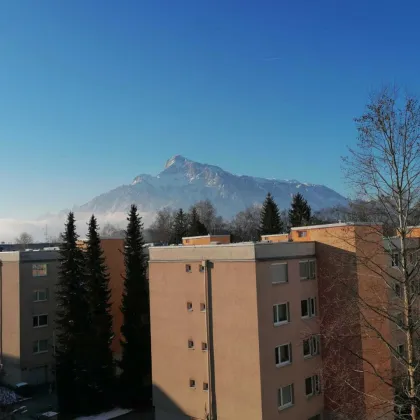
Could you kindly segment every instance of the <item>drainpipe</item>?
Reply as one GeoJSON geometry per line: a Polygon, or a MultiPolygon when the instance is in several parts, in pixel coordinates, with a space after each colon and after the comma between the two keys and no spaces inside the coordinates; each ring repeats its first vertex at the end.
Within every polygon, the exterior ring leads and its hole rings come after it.
{"type": "Polygon", "coordinates": [[[208,420],[216,420],[216,414],[214,411],[214,403],[213,399],[215,394],[213,376],[213,368],[212,364],[213,356],[213,336],[211,331],[212,325],[212,313],[211,294],[209,278],[209,260],[203,260],[202,265],[204,268],[205,292],[206,316],[206,325],[207,347],[207,358],[208,380],[209,391],[208,396],[208,420]]]}

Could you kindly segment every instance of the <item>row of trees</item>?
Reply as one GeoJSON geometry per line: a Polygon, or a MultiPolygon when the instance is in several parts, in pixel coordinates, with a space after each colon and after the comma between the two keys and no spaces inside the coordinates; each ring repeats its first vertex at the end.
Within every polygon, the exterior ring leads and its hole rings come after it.
{"type": "Polygon", "coordinates": [[[56,319],[57,339],[55,345],[57,394],[61,411],[76,414],[87,414],[99,412],[117,403],[131,407],[151,400],[151,364],[148,285],[146,276],[147,260],[143,250],[143,226],[135,205],[130,208],[123,250],[125,266],[125,271],[121,310],[123,317],[121,332],[122,358],[118,366],[121,372],[117,379],[116,374],[116,367],[111,349],[113,334],[108,270],[106,266],[101,246],[97,221],[93,215],[90,220],[85,251],[78,246],[74,215],[70,211],[62,237],[60,249],[59,283],[56,291],[57,305],[57,315],[56,319]]]}
{"type": "Polygon", "coordinates": [[[254,205],[238,213],[231,222],[226,222],[220,217],[212,203],[208,200],[201,201],[193,205],[186,213],[182,208],[177,211],[167,208],[158,211],[154,221],[149,230],[149,236],[152,242],[170,243],[177,244],[182,243],[182,237],[205,235],[209,233],[218,234],[231,234],[234,241],[257,241],[262,234],[275,234],[282,233],[293,227],[325,222],[312,216],[311,208],[300,192],[293,196],[291,207],[287,213],[280,211],[272,195],[268,193],[262,205],[254,205]]]}

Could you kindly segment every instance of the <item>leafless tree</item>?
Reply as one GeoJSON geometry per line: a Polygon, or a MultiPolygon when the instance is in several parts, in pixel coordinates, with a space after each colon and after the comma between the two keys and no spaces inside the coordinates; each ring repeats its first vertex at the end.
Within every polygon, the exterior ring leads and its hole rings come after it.
{"type": "Polygon", "coordinates": [[[217,234],[224,230],[224,222],[222,217],[217,215],[217,211],[215,207],[210,200],[206,199],[198,202],[193,205],[196,209],[200,220],[205,226],[208,232],[212,234],[217,234]]]}
{"type": "Polygon", "coordinates": [[[152,242],[156,242],[169,243],[170,241],[175,212],[174,210],[168,207],[165,207],[157,212],[154,220],[149,229],[150,235],[152,242]]]}
{"type": "Polygon", "coordinates": [[[357,146],[349,151],[349,156],[344,159],[345,175],[357,197],[364,201],[364,208],[363,221],[372,223],[369,227],[359,231],[354,238],[336,238],[343,244],[331,257],[334,269],[328,270],[329,261],[324,261],[325,272],[320,275],[324,279],[322,300],[325,308],[321,325],[321,333],[323,337],[324,381],[335,391],[328,394],[337,413],[346,413],[353,420],[366,419],[366,412],[360,408],[368,401],[371,418],[418,419],[420,406],[419,372],[420,280],[419,270],[420,264],[418,241],[411,238],[413,224],[419,225],[418,213],[420,178],[420,105],[418,99],[410,95],[402,96],[395,88],[385,88],[371,98],[363,115],[355,120],[359,138],[357,146]],[[353,282],[357,274],[364,282],[353,282]],[[382,223],[385,219],[388,225],[385,233],[382,223]],[[375,384],[370,387],[366,383],[375,384]]]}
{"type": "Polygon", "coordinates": [[[116,227],[118,226],[113,225],[110,223],[105,223],[105,224],[102,229],[101,233],[101,237],[104,238],[124,238],[125,234],[123,229],[116,227]]]}
{"type": "Polygon", "coordinates": [[[259,241],[259,229],[260,221],[261,205],[255,204],[236,214],[230,223],[229,228],[233,236],[233,240],[238,242],[245,241],[259,241]]]}
{"type": "Polygon", "coordinates": [[[27,248],[28,245],[34,242],[33,236],[30,234],[26,232],[22,232],[15,240],[15,243],[21,245],[22,249],[27,248]]]}

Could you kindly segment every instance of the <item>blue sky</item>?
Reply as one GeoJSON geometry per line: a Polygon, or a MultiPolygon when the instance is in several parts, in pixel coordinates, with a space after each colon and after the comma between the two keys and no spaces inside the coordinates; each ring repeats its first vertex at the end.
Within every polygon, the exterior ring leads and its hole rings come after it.
{"type": "Polygon", "coordinates": [[[48,211],[52,212],[86,202],[95,195],[132,180],[139,173],[158,173],[171,155],[180,154],[195,160],[215,164],[236,173],[323,183],[341,192],[347,192],[340,168],[340,158],[355,141],[354,117],[362,113],[370,91],[387,83],[395,83],[415,93],[419,91],[420,57],[418,53],[420,4],[415,1],[336,1],[166,0],[66,0],[4,0],[0,6],[0,121],[1,179],[0,217],[34,217],[48,211]]]}

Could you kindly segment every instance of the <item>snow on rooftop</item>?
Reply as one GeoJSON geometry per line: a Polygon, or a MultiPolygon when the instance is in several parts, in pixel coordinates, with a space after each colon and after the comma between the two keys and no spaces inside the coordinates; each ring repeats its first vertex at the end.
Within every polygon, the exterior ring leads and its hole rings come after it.
{"type": "Polygon", "coordinates": [[[74,420],[107,420],[119,417],[127,414],[133,411],[131,409],[127,409],[115,408],[113,410],[96,415],[80,417],[79,417],[74,420]]]}

